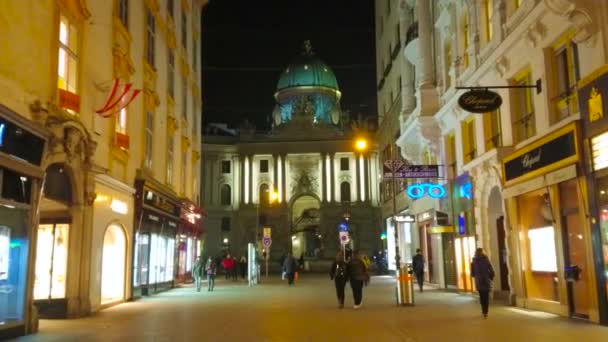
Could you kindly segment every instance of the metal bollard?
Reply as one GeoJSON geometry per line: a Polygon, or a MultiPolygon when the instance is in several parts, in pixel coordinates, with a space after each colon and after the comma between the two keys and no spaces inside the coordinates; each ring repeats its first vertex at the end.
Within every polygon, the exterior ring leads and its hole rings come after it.
{"type": "Polygon", "coordinates": [[[403,295],[402,301],[402,305],[414,306],[414,293],[413,270],[411,264],[407,264],[401,268],[402,279],[400,279],[399,284],[401,287],[401,292],[403,295]]]}

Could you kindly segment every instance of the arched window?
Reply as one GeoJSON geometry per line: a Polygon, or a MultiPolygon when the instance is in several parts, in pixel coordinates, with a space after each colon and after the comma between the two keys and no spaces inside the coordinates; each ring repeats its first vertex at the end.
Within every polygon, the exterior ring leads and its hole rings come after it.
{"type": "Polygon", "coordinates": [[[270,196],[269,188],[268,184],[261,184],[259,188],[259,203],[262,205],[269,205],[270,201],[270,199],[269,194],[270,196]]]}
{"type": "Polygon", "coordinates": [[[223,184],[220,189],[220,197],[221,205],[230,205],[231,203],[231,187],[227,184],[223,184]]]}
{"type": "Polygon", "coordinates": [[[343,202],[350,202],[351,200],[351,190],[350,183],[346,182],[342,182],[340,186],[341,200],[343,202]]]}

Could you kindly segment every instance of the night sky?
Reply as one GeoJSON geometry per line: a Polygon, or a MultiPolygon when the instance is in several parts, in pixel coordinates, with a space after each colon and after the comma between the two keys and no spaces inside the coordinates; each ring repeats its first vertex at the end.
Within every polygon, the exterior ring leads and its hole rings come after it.
{"type": "Polygon", "coordinates": [[[307,39],[311,40],[314,53],[334,70],[342,95],[342,109],[366,116],[376,116],[375,48],[374,43],[374,0],[262,0],[258,1],[244,0],[211,0],[203,11],[202,21],[203,95],[203,123],[220,122],[236,125],[247,119],[263,130],[269,128],[269,119],[275,104],[273,96],[280,74],[302,50],[302,42],[307,39]]]}

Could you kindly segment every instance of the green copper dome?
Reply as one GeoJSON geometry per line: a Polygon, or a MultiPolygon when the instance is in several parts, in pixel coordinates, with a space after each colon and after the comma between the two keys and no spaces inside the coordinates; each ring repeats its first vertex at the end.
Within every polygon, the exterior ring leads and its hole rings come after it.
{"type": "Polygon", "coordinates": [[[277,85],[277,92],[288,88],[313,86],[314,87],[323,87],[335,90],[339,90],[336,78],[331,68],[313,54],[309,40],[304,43],[304,50],[301,56],[295,59],[281,75],[277,85]]]}

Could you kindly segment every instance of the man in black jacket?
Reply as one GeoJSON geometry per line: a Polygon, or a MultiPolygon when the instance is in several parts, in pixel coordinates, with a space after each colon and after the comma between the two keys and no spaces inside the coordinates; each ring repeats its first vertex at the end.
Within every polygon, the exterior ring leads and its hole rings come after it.
{"type": "Polygon", "coordinates": [[[413,258],[413,265],[412,265],[415,276],[419,286],[420,292],[423,292],[424,274],[424,265],[425,261],[420,249],[416,249],[416,254],[413,258]]]}

